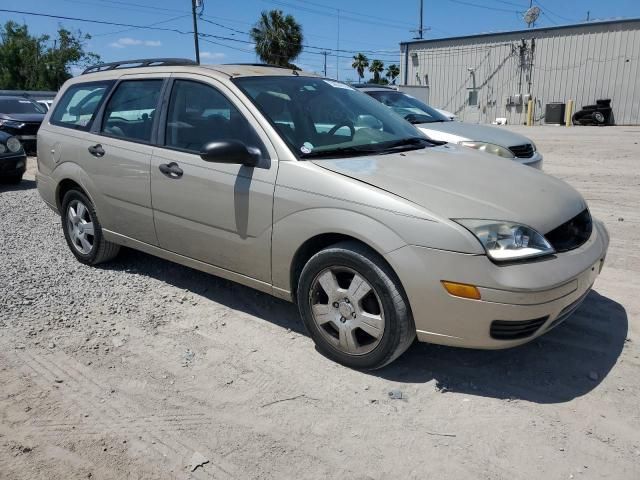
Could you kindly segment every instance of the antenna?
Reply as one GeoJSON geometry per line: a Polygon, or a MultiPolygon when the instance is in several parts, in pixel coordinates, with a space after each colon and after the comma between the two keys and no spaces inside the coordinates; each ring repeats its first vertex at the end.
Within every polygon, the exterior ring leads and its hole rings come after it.
{"type": "Polygon", "coordinates": [[[523,17],[524,22],[527,23],[528,28],[534,27],[536,21],[539,17],[541,13],[541,9],[537,6],[533,6],[526,11],[523,17]]]}

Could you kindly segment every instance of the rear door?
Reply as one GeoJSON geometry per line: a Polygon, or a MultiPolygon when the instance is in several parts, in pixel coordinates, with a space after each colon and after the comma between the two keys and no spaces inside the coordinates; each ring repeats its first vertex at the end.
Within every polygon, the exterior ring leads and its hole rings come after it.
{"type": "Polygon", "coordinates": [[[151,205],[150,178],[150,164],[153,151],[158,121],[157,111],[168,74],[136,74],[122,76],[101,109],[99,120],[94,125],[79,151],[85,167],[99,194],[99,215],[104,228],[119,234],[150,244],[157,245],[157,241],[151,205]]]}
{"type": "Polygon", "coordinates": [[[160,127],[159,146],[154,152],[151,169],[151,189],[157,235],[161,248],[266,282],[271,282],[270,258],[273,196],[278,163],[274,149],[257,121],[234,93],[220,82],[208,77],[195,74],[174,75],[171,86],[166,93],[166,107],[160,127]],[[236,164],[211,163],[203,160],[198,153],[206,143],[223,140],[237,140],[262,151],[263,165],[254,168],[236,164]],[[173,163],[179,171],[179,175],[162,173],[173,163]]]}

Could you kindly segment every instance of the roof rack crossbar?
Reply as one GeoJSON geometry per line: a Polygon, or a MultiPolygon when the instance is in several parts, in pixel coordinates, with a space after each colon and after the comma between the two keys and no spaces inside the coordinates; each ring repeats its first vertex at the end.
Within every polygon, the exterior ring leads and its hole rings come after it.
{"type": "Polygon", "coordinates": [[[82,74],[94,73],[104,71],[126,68],[137,68],[153,66],[174,66],[197,65],[196,61],[184,58],[151,58],[149,59],[141,59],[120,61],[116,62],[104,63],[93,65],[85,69],[82,74]]]}

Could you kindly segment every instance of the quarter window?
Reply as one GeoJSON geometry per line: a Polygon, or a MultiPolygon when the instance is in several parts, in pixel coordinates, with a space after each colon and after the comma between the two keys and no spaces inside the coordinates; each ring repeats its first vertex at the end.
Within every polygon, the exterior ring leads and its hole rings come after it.
{"type": "Polygon", "coordinates": [[[99,107],[106,93],[114,82],[95,82],[91,83],[77,84],[69,87],[57,104],[49,122],[55,125],[82,130],[88,130],[99,107]]]}
{"type": "Polygon", "coordinates": [[[210,142],[229,140],[236,140],[244,143],[248,146],[259,147],[266,156],[265,150],[257,135],[244,116],[224,95],[214,88],[198,82],[183,80],[176,80],[172,89],[168,110],[165,137],[165,146],[199,153],[204,145],[210,142]]]}
{"type": "Polygon", "coordinates": [[[102,132],[111,136],[144,142],[150,142],[151,138],[153,122],[163,82],[162,78],[151,80],[131,80],[121,82],[107,104],[102,125],[102,132]]]}

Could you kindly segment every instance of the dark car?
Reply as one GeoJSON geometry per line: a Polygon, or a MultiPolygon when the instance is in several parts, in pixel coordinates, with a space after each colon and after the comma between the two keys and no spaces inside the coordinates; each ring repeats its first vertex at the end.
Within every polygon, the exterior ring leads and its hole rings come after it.
{"type": "Polygon", "coordinates": [[[5,132],[0,131],[0,182],[5,183],[19,183],[26,169],[27,158],[23,147],[17,138],[5,132]]]}
{"type": "Polygon", "coordinates": [[[33,100],[24,97],[14,96],[4,96],[0,98],[0,130],[4,131],[18,138],[22,144],[26,152],[30,154],[36,154],[36,146],[37,132],[44,118],[46,111],[43,107],[33,100]]]}

